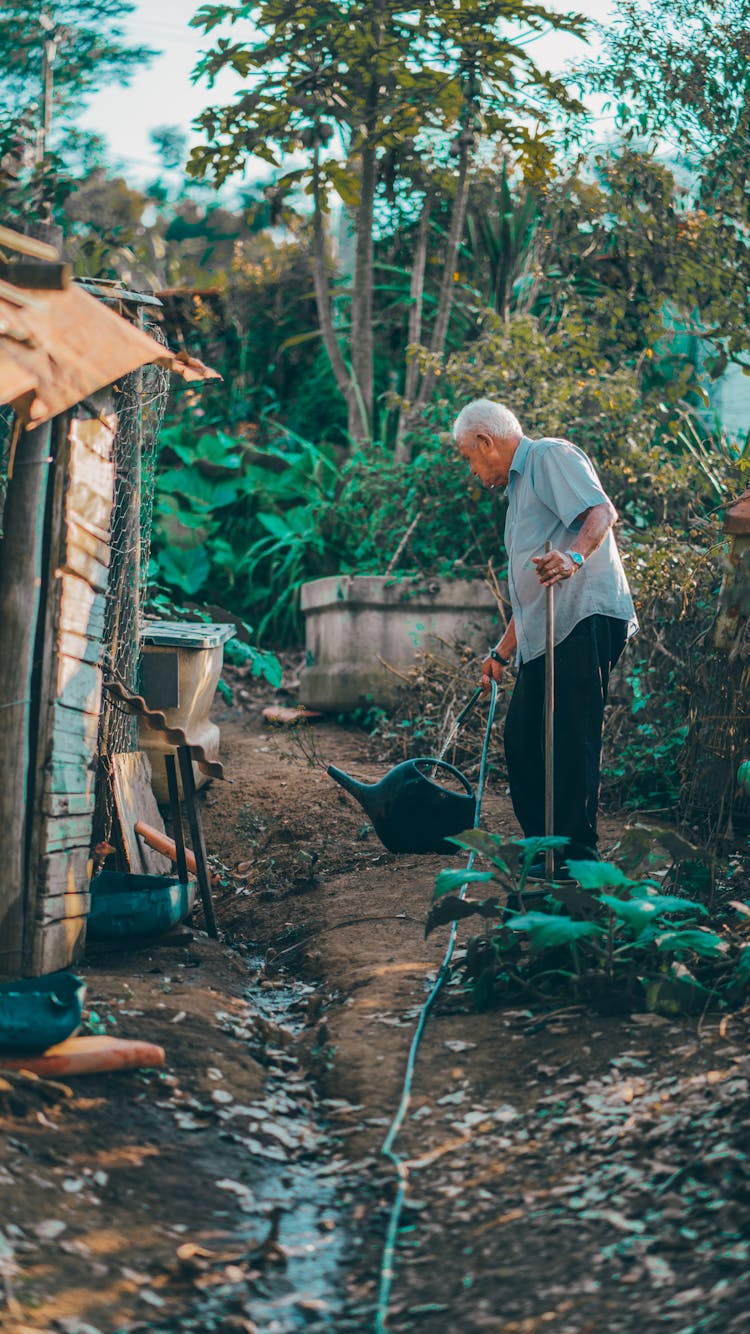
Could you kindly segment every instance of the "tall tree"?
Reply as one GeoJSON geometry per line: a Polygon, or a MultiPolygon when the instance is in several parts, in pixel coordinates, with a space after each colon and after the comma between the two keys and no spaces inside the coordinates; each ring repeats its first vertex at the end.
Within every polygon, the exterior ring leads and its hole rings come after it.
{"type": "Polygon", "coordinates": [[[685,215],[683,229],[694,245],[694,302],[699,318],[694,331],[714,346],[712,374],[719,375],[731,359],[750,371],[750,195],[747,184],[750,161],[750,0],[618,0],[613,18],[602,31],[603,53],[587,70],[589,86],[612,97],[620,130],[627,137],[679,159],[691,176],[691,212],[685,215]]]}
{"type": "Polygon", "coordinates": [[[280,183],[288,190],[305,190],[312,205],[311,252],[319,326],[337,385],[347,403],[351,438],[360,441],[372,436],[374,409],[374,246],[394,202],[407,196],[419,231],[410,298],[410,339],[423,342],[423,287],[430,233],[429,216],[436,190],[452,195],[452,209],[443,244],[441,275],[429,339],[431,359],[415,389],[415,404],[426,402],[444,349],[453,298],[455,261],[463,229],[471,171],[482,138],[503,139],[525,163],[541,167],[548,149],[543,132],[556,108],[575,105],[563,84],[539,69],[520,39],[519,24],[530,34],[550,30],[583,33],[584,20],[526,0],[430,0],[417,5],[400,0],[238,0],[201,6],[192,23],[207,33],[229,24],[238,36],[223,36],[198,65],[196,73],[210,80],[232,68],[244,84],[233,104],[211,108],[199,118],[208,142],[192,152],[190,170],[197,176],[212,175],[218,184],[245,168],[249,155],[284,170],[280,183]],[[327,221],[332,192],[339,196],[352,222],[355,248],[347,330],[335,323],[327,221]],[[456,163],[448,172],[450,150],[456,163]]]}
{"type": "Polygon", "coordinates": [[[85,99],[107,82],[127,82],[136,69],[156,53],[129,41],[124,21],[136,5],[121,0],[4,0],[0,6],[0,196],[6,213],[24,215],[59,202],[66,192],[74,164],[80,166],[92,152],[92,136],[82,135],[75,125],[85,99]]]}

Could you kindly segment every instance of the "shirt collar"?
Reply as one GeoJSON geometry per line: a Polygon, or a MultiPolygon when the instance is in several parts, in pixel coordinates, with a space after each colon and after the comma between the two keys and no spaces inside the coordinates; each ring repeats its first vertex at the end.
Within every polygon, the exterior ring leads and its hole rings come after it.
{"type": "Polygon", "coordinates": [[[521,474],[524,469],[527,456],[533,442],[528,438],[522,436],[515,452],[513,458],[509,471],[509,483],[513,473],[521,474]]]}

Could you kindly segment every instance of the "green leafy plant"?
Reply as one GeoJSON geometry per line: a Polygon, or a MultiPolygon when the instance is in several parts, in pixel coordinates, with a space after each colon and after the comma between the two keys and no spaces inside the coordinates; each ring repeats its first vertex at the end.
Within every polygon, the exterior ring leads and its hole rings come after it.
{"type": "Polygon", "coordinates": [[[478,829],[450,840],[490,862],[490,869],[440,871],[425,930],[475,915],[499,920],[483,935],[468,941],[464,979],[478,1008],[520,997],[543,1003],[563,997],[590,1003],[604,1013],[643,1008],[666,1014],[689,1012],[713,1003],[736,1003],[746,991],[750,975],[750,944],[741,938],[750,908],[740,902],[730,905],[741,918],[740,929],[731,930],[725,922],[707,924],[708,910],[704,904],[679,893],[665,892],[665,882],[672,878],[679,887],[679,868],[699,852],[675,831],[640,828],[621,847],[625,868],[608,861],[569,861],[570,881],[529,887],[530,864],[550,848],[558,851],[566,842],[561,838],[505,839],[478,829]],[[495,886],[494,895],[474,900],[461,893],[467,885],[495,886]],[[648,875],[642,864],[650,861],[656,868],[648,875]]]}

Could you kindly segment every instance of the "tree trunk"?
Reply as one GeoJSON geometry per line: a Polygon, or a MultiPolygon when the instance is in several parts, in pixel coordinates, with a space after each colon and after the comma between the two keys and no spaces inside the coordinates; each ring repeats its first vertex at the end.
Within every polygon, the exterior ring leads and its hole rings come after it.
{"type": "Polygon", "coordinates": [[[330,287],[327,263],[325,230],[320,192],[319,165],[319,149],[316,145],[313,166],[313,206],[312,261],[314,287],[319,324],[324,343],[338,389],[349,405],[352,398],[352,379],[340,348],[333,321],[330,287]]]}
{"type": "Polygon", "coordinates": [[[37,756],[32,730],[32,687],[41,590],[43,583],[43,542],[49,473],[50,425],[46,423],[20,436],[5,501],[5,528],[0,548],[0,776],[0,952],[0,975],[17,976],[21,973],[26,895],[26,842],[32,765],[37,756]]]}
{"type": "MultiPolygon", "coordinates": [[[[444,352],[455,288],[453,276],[464,226],[468,199],[470,154],[468,147],[461,147],[458,180],[445,259],[436,317],[430,349],[434,357],[442,357],[444,352]]],[[[435,372],[430,370],[423,377],[415,405],[415,411],[421,411],[428,401],[435,383],[435,372]]]]}
{"type": "Polygon", "coordinates": [[[469,150],[462,147],[459,165],[459,173],[440,293],[436,320],[430,350],[437,355],[442,355],[444,349],[455,288],[453,275],[465,221],[469,187],[469,150]]]}
{"type": "Polygon", "coordinates": [[[360,203],[357,211],[355,256],[351,311],[351,331],[352,395],[349,414],[349,433],[352,439],[361,443],[372,438],[374,397],[373,368],[373,305],[374,255],[373,228],[377,168],[375,147],[369,130],[361,155],[360,203]]]}
{"type": "MultiPolygon", "coordinates": [[[[421,340],[424,284],[429,226],[432,198],[428,193],[425,198],[419,225],[410,285],[410,301],[407,346],[417,345],[421,340]]],[[[411,413],[419,379],[419,369],[416,357],[407,362],[401,406],[396,434],[395,455],[396,462],[408,462],[411,454],[411,446],[406,434],[411,420],[411,413]]]]}

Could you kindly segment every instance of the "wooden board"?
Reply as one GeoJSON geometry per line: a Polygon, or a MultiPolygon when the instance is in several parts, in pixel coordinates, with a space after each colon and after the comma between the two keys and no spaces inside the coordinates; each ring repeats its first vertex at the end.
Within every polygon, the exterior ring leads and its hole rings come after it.
{"type": "Polygon", "coordinates": [[[54,736],[53,745],[53,759],[65,762],[76,762],[83,754],[89,762],[95,756],[97,749],[99,714],[84,713],[66,707],[57,699],[54,704],[53,715],[54,736]]]}
{"type": "Polygon", "coordinates": [[[148,847],[135,832],[135,824],[140,820],[165,833],[165,829],[152,788],[151,766],[147,755],[142,751],[112,755],[113,781],[116,807],[121,828],[124,848],[130,871],[137,874],[168,874],[172,867],[168,858],[148,847]]]}
{"type": "Polygon", "coordinates": [[[44,925],[65,919],[86,917],[89,911],[91,897],[88,892],[80,893],[75,892],[58,895],[53,897],[46,896],[39,901],[39,919],[44,925]]]}
{"type": "Polygon", "coordinates": [[[79,756],[54,756],[45,767],[45,793],[50,794],[93,794],[95,790],[96,772],[96,764],[83,753],[79,756]]]}
{"type": "Polygon", "coordinates": [[[88,843],[84,846],[68,848],[42,859],[39,880],[40,901],[42,896],[63,897],[86,891],[92,871],[88,843]]]}
{"type": "Polygon", "coordinates": [[[67,551],[65,568],[84,579],[98,592],[106,592],[108,581],[108,573],[110,561],[110,550],[108,546],[77,523],[69,522],[67,551]]]}
{"type": "Polygon", "coordinates": [[[74,631],[62,628],[59,639],[59,651],[69,657],[79,661],[99,666],[102,658],[103,646],[98,640],[93,640],[74,631]]]}
{"type": "Polygon", "coordinates": [[[44,813],[52,817],[93,815],[94,807],[94,791],[85,792],[46,792],[42,801],[42,809],[44,813]]]}
{"type": "Polygon", "coordinates": [[[37,751],[38,776],[35,797],[35,828],[31,843],[28,919],[31,926],[25,945],[24,970],[45,973],[68,965],[82,952],[89,903],[90,851],[101,691],[101,660],[110,549],[109,534],[113,489],[112,439],[116,418],[107,423],[95,420],[64,422],[65,439],[58,441],[54,516],[51,529],[44,643],[44,702],[37,751]]]}
{"type": "Polygon", "coordinates": [[[66,968],[82,956],[85,939],[86,918],[82,916],[75,918],[66,918],[51,922],[45,925],[39,924],[34,936],[32,963],[33,975],[40,975],[66,968]]]}
{"type": "Polygon", "coordinates": [[[57,684],[57,694],[58,702],[69,709],[74,709],[84,713],[99,715],[101,704],[102,676],[98,667],[61,654],[58,659],[57,684]]]}
{"type": "Polygon", "coordinates": [[[91,639],[100,643],[104,634],[105,593],[95,591],[85,579],[69,571],[61,570],[62,583],[60,613],[60,626],[62,631],[68,631],[91,639]]]}
{"type": "Polygon", "coordinates": [[[46,849],[48,853],[79,847],[84,847],[88,848],[91,837],[92,819],[90,814],[82,815],[65,815],[48,817],[46,841],[46,849]]]}

